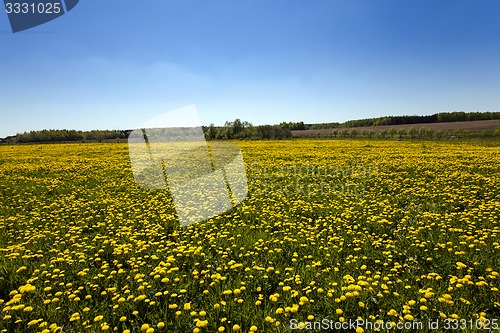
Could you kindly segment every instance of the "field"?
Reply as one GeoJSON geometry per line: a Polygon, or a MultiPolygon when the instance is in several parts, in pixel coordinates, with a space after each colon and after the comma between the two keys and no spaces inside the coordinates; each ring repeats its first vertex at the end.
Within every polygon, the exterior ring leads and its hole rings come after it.
{"type": "MultiPolygon", "coordinates": [[[[393,128],[397,130],[408,130],[413,127],[415,129],[430,129],[436,131],[479,131],[490,130],[492,131],[500,127],[500,120],[479,120],[477,121],[444,122],[434,123],[406,124],[402,125],[388,125],[372,126],[360,127],[340,128],[336,130],[342,129],[348,131],[350,131],[354,129],[361,132],[363,130],[370,130],[376,133],[386,130],[389,131],[393,128]]],[[[309,130],[296,130],[292,131],[294,136],[305,138],[306,137],[316,137],[319,133],[323,136],[331,136],[332,129],[311,129],[309,130]]]]}
{"type": "MultiPolygon", "coordinates": [[[[84,144],[0,146],[0,332],[7,332],[290,332],[299,327],[310,328],[324,318],[332,321],[327,331],[335,331],[333,324],[358,319],[392,325],[407,325],[403,331],[415,331],[414,323],[424,323],[423,332],[431,319],[440,319],[440,332],[447,323],[465,325],[468,331],[496,328],[500,315],[500,145],[493,143],[332,140],[291,140],[287,141],[237,141],[243,153],[250,192],[242,203],[224,214],[187,227],[179,227],[172,200],[167,191],[141,189],[134,182],[126,144],[84,144]]],[[[344,331],[374,331],[362,324],[344,331]]]]}

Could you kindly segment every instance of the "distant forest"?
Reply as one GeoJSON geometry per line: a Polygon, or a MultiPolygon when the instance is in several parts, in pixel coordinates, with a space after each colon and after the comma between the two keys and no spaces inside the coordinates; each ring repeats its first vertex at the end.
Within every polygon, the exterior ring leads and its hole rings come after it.
{"type": "MultiPolygon", "coordinates": [[[[500,112],[452,112],[448,113],[441,113],[425,116],[390,116],[347,121],[342,123],[337,122],[316,124],[304,124],[304,122],[283,122],[277,125],[261,125],[255,126],[248,122],[237,119],[231,122],[227,122],[222,126],[211,125],[202,127],[207,140],[248,139],[254,140],[263,139],[287,139],[292,138],[292,130],[323,129],[330,129],[374,126],[450,122],[485,120],[495,120],[500,119],[500,112]]],[[[125,141],[132,130],[95,130],[91,131],[63,130],[52,130],[46,130],[26,132],[0,139],[0,143],[10,144],[15,143],[40,143],[63,142],[106,142],[125,141]]]]}
{"type": "Polygon", "coordinates": [[[45,130],[25,132],[14,136],[10,136],[0,140],[0,143],[39,143],[62,142],[80,142],[85,141],[93,142],[114,141],[123,139],[127,139],[131,131],[129,130],[98,130],[88,131],[66,130],[68,129],[58,130],[51,129],[49,130],[45,130]]]}
{"type": "Polygon", "coordinates": [[[412,124],[429,123],[452,122],[467,121],[490,120],[496,120],[500,119],[500,112],[444,112],[431,115],[423,116],[389,116],[377,118],[371,118],[356,120],[350,120],[343,123],[325,123],[305,125],[306,128],[292,128],[295,129],[328,129],[339,128],[362,127],[370,126],[393,125],[401,125],[412,124]]]}

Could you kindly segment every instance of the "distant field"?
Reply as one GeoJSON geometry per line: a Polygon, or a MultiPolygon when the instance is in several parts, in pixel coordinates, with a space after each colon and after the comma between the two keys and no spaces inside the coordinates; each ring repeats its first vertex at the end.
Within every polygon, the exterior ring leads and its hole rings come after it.
{"type": "MultiPolygon", "coordinates": [[[[500,126],[500,120],[482,120],[478,121],[450,122],[420,124],[391,125],[359,127],[341,128],[347,130],[355,129],[360,131],[363,130],[371,130],[376,133],[386,129],[389,130],[392,128],[398,129],[408,129],[412,127],[416,129],[426,128],[434,130],[448,131],[457,130],[467,130],[471,131],[486,130],[493,130],[500,126]]],[[[292,132],[294,136],[305,137],[314,137],[319,133],[323,136],[331,133],[333,129],[313,129],[309,130],[293,130],[292,132]]]]}
{"type": "MultiPolygon", "coordinates": [[[[428,324],[431,319],[466,319],[471,332],[493,327],[500,315],[500,146],[482,142],[365,140],[298,140],[238,141],[244,157],[250,194],[241,204],[223,214],[185,228],[179,228],[173,200],[167,191],[140,189],[134,181],[126,144],[71,144],[0,146],[0,314],[0,332],[87,333],[103,332],[188,333],[224,332],[291,333],[326,318],[335,324],[359,318],[394,325],[428,324]]],[[[374,332],[364,326],[342,332],[374,332]]],[[[431,331],[423,328],[399,330],[393,332],[431,331]]],[[[341,331],[331,326],[327,332],[341,331]]]]}

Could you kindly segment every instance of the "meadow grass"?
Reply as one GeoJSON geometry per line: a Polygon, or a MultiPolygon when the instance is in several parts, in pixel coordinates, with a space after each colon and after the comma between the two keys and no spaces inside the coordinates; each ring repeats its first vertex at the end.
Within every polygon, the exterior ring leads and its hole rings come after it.
{"type": "Polygon", "coordinates": [[[134,182],[126,144],[84,144],[0,146],[0,332],[23,332],[291,332],[290,320],[302,325],[327,318],[335,323],[358,318],[395,324],[416,321],[465,319],[472,320],[468,330],[473,332],[477,325],[493,328],[493,319],[500,318],[499,274],[500,270],[500,146],[492,143],[337,140],[291,140],[287,141],[236,141],[242,150],[247,171],[249,194],[241,204],[224,214],[187,227],[179,227],[173,203],[168,191],[141,189],[134,182]]]}

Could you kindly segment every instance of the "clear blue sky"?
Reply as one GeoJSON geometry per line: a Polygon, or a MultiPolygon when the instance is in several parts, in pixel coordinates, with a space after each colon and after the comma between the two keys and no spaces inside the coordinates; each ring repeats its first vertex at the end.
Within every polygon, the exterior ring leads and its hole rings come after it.
{"type": "Polygon", "coordinates": [[[500,111],[500,0],[473,1],[341,0],[143,0],[139,1],[97,0],[82,0],[73,10],[58,19],[30,30],[12,34],[5,11],[0,13],[0,137],[26,131],[46,128],[97,129],[134,129],[147,119],[184,105],[196,104],[203,122],[219,124],[238,118],[257,124],[278,123],[282,121],[329,122],[387,115],[426,114],[447,111],[500,111]]]}

